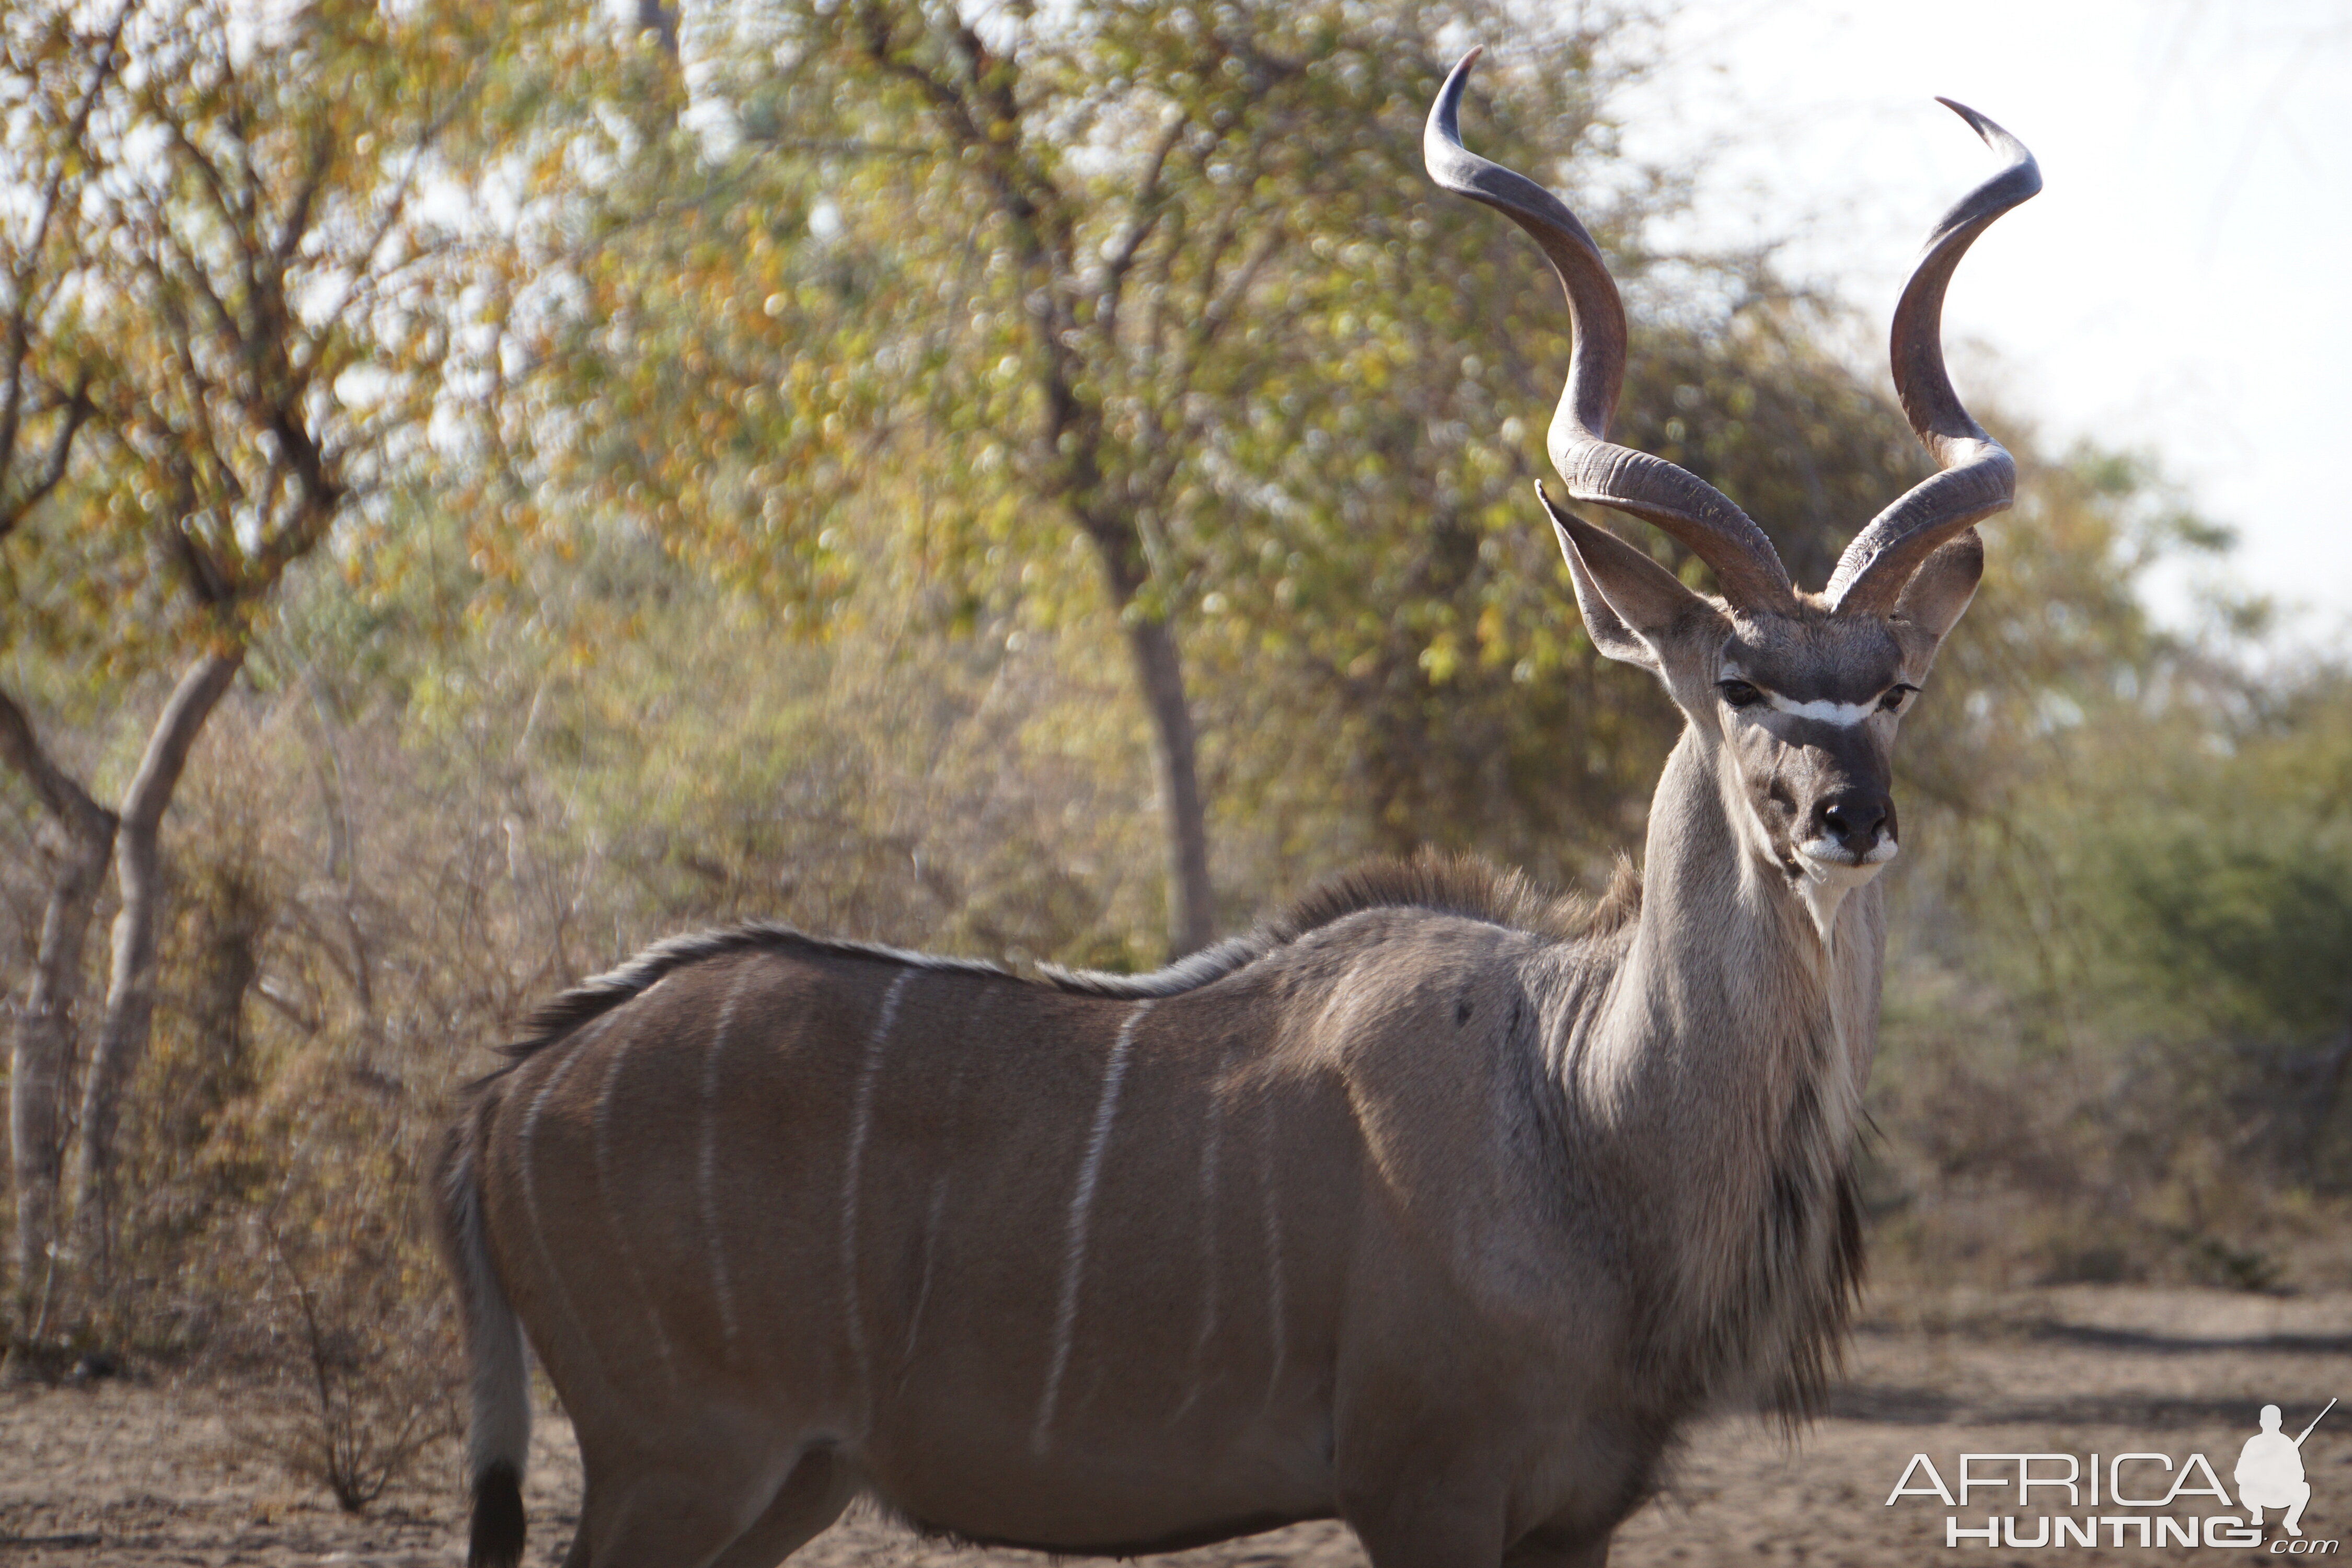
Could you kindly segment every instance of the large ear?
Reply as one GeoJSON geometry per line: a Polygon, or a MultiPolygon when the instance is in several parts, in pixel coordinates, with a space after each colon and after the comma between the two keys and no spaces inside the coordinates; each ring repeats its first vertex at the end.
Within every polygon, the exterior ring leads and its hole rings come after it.
{"type": "Polygon", "coordinates": [[[1937,549],[1924,561],[1899,595],[1892,616],[1896,622],[1907,622],[1932,639],[1931,645],[1939,644],[1970,604],[1983,571],[1983,547],[1977,531],[1972,526],[1937,549]]]}
{"type": "Polygon", "coordinates": [[[1555,525],[1587,630],[1599,651],[1609,658],[1638,666],[1664,677],[1661,644],[1672,628],[1696,614],[1712,613],[1708,604],[1644,552],[1557,506],[1538,481],[1537,493],[1555,525]]]}

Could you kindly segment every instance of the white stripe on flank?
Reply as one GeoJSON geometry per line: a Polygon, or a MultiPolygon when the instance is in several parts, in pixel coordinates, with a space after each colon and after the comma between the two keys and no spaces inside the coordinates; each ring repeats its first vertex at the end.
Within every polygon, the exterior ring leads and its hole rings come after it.
{"type": "Polygon", "coordinates": [[[669,1380],[675,1384],[677,1376],[672,1350],[644,1276],[630,1244],[623,1216],[613,1203],[610,1178],[610,1124],[614,1089],[631,1041],[625,1037],[613,1049],[612,1059],[602,1082],[593,1116],[594,1166],[598,1196],[631,1289],[643,1305],[656,1348],[669,1380]]]}
{"type": "Polygon", "coordinates": [[[1267,1294],[1272,1364],[1263,1409],[1272,1405],[1286,1360],[1286,1286],[1282,1259],[1282,1226],[1276,1190],[1276,1120],[1271,1100],[1264,1103],[1260,1131],[1260,1149],[1263,1227],[1268,1270],[1267,1294]]]}
{"type": "Polygon", "coordinates": [[[1202,1211],[1202,1269],[1203,1291],[1202,1321],[1188,1359],[1186,1393],[1168,1421],[1172,1426],[1199,1399],[1206,1356],[1217,1328],[1220,1293],[1216,1202],[1223,1123],[1223,1085],[1231,1069],[1232,1053],[1229,1049],[1222,1059],[1208,1099],[1202,1163],[1201,1197],[1202,1211]]]}
{"type": "Polygon", "coordinates": [[[1045,1454],[1050,1444],[1050,1429],[1073,1342],[1092,1203],[1111,1131],[1136,1023],[1154,1006],[1152,999],[1139,1002],[1124,1020],[1111,1052],[1069,1212],[1067,1246],[1055,1328],[1055,1342],[1031,1444],[1034,1452],[1045,1454]]]}
{"type": "Polygon", "coordinates": [[[717,1110],[721,1058],[741,995],[758,964],[748,959],[740,967],[725,997],[706,1055],[703,1083],[702,1133],[698,1173],[706,1247],[710,1261],[713,1289],[727,1342],[731,1346],[739,1332],[719,1227],[718,1188],[717,1110]]]}
{"type": "Polygon", "coordinates": [[[565,1318],[584,1346],[593,1352],[593,1347],[545,1238],[536,1191],[535,1139],[537,1124],[548,1098],[585,1054],[587,1047],[608,1028],[618,1008],[599,1016],[573,1043],[562,1063],[553,1068],[530,1100],[519,1137],[518,1162],[521,1169],[523,1194],[534,1246],[547,1269],[548,1277],[565,1318]]]}
{"type": "Polygon", "coordinates": [[[948,1191],[948,1173],[942,1172],[934,1181],[922,1238],[922,1265],[916,1300],[909,1315],[907,1336],[901,1353],[898,1388],[902,1393],[912,1370],[922,1321],[931,1289],[937,1260],[939,1233],[948,1191]]]}
{"type": "Polygon", "coordinates": [[[863,1159],[871,1127],[875,1096],[886,1045],[894,1022],[902,991],[915,972],[906,968],[892,981],[882,1000],[877,1023],[865,1052],[856,1093],[853,1123],[845,1163],[841,1205],[843,1218],[841,1243],[842,1289],[845,1323],[862,1400],[871,1397],[870,1363],[857,1283],[859,1197],[863,1159]]]}

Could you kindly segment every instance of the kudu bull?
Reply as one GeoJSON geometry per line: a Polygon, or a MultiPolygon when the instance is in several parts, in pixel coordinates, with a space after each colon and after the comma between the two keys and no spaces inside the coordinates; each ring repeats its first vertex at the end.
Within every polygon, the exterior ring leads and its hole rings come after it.
{"type": "Polygon", "coordinates": [[[1591,238],[1551,194],[1461,146],[1455,120],[1472,53],[1448,78],[1425,129],[1427,167],[1444,187],[1498,208],[1535,237],[1565,282],[1575,344],[1549,450],[1570,494],[1654,522],[1711,566],[1722,597],[1706,597],[1608,531],[1549,508],[1594,646],[1661,677],[1686,720],[1652,805],[1643,875],[1592,908],[1545,901],[1513,877],[1433,861],[1358,872],[1249,936],[1144,977],[1005,971],[756,925],[666,942],[541,1009],[510,1066],[476,1088],[436,1172],[446,1249],[460,1284],[472,1374],[473,1563],[511,1563],[520,1555],[528,1336],[576,1426],[587,1480],[572,1565],[767,1568],[814,1537],[861,1492],[924,1530],[1073,1554],[1146,1553],[1322,1516],[1346,1520],[1378,1568],[1600,1563],[1687,1417],[1725,1405],[1806,1410],[1836,1356],[1861,1258],[1851,1150],[1875,1030],[1885,934],[1876,874],[1897,850],[1889,760],[1897,725],[1980,575],[1975,521],[2011,503],[2014,467],[1952,393],[1938,344],[1947,279],[1978,234],[2040,185],[2030,153],[1989,120],[1958,110],[2010,163],[1944,217],[1900,300],[1891,346],[1903,407],[1942,468],[1863,529],[1822,595],[1798,592],[1759,527],[1693,474],[1606,441],[1627,342],[1622,303],[1591,238]]]}

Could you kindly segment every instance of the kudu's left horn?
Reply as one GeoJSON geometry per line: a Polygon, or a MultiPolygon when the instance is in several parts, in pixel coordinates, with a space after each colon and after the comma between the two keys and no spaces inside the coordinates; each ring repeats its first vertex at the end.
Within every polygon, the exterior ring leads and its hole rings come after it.
{"type": "Polygon", "coordinates": [[[1938,98],[2009,162],[1946,213],[1931,235],[1896,307],[1890,342],[1892,369],[1904,413],[1943,471],[1912,489],[1872,521],[1848,544],[1824,594],[1832,610],[1883,615],[1893,609],[1906,584],[1930,554],[1987,517],[2013,504],[2017,469],[2011,455],[1971,418],[1951,386],[1943,356],[1939,321],[1947,288],[1960,258],[1992,222],[2042,190],[2042,174],[2031,152],[2006,130],[1981,114],[1949,100],[1938,98]]]}

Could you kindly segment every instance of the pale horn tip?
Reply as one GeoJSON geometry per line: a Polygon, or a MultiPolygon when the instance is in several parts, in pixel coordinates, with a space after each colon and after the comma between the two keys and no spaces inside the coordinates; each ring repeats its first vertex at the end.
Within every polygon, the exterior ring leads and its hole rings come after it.
{"type": "Polygon", "coordinates": [[[1988,116],[1955,100],[1938,95],[1935,100],[1958,116],[1991,148],[2006,156],[2014,163],[2034,163],[2032,153],[2019,139],[1988,116]]]}
{"type": "Polygon", "coordinates": [[[1483,53],[1483,46],[1473,46],[1453,67],[1436,96],[1424,128],[1423,151],[1425,167],[1439,185],[1451,191],[1482,199],[1476,188],[1487,162],[1468,152],[1462,144],[1458,114],[1470,72],[1483,53]]]}
{"type": "Polygon", "coordinates": [[[1449,72],[1434,101],[1427,130],[1453,146],[1459,146],[1458,112],[1468,75],[1484,52],[1483,45],[1474,45],[1461,57],[1449,72]]]}

